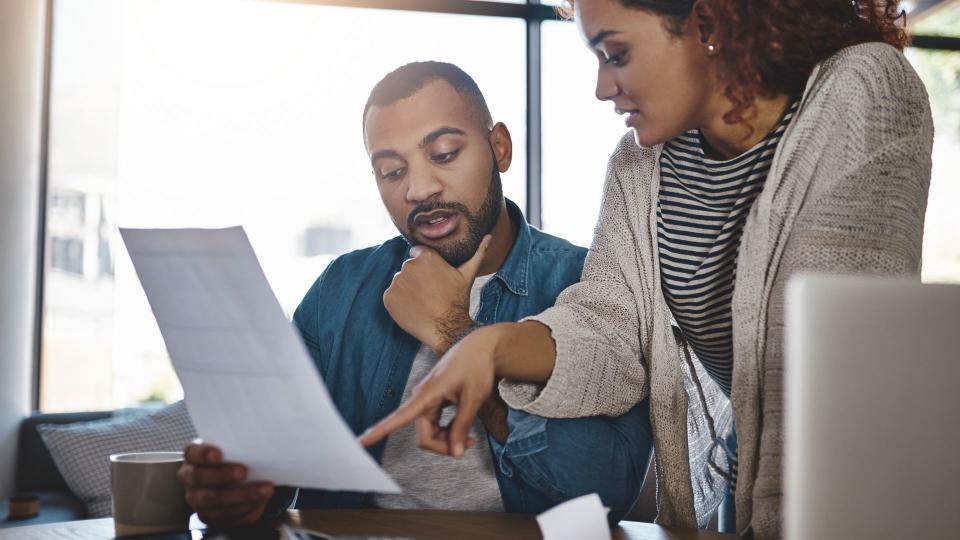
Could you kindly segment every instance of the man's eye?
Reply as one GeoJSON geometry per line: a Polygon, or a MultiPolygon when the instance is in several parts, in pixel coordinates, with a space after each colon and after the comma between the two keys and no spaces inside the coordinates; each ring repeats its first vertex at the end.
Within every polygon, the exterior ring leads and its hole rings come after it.
{"type": "Polygon", "coordinates": [[[381,174],[381,178],[389,180],[390,179],[395,179],[400,177],[405,169],[406,168],[398,168],[400,169],[395,169],[381,174]]]}
{"type": "Polygon", "coordinates": [[[436,163],[445,163],[450,161],[454,159],[458,154],[460,150],[455,150],[450,152],[438,154],[433,155],[431,159],[436,163]]]}

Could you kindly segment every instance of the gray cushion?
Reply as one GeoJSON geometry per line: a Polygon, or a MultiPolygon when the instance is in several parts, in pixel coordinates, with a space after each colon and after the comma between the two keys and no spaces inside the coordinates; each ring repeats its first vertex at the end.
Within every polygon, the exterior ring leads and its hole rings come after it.
{"type": "Polygon", "coordinates": [[[131,418],[106,420],[65,425],[41,425],[37,428],[62,476],[71,490],[83,503],[89,516],[94,518],[111,516],[110,474],[109,455],[116,453],[151,451],[180,451],[197,435],[184,403],[180,401],[155,412],[131,418]]]}

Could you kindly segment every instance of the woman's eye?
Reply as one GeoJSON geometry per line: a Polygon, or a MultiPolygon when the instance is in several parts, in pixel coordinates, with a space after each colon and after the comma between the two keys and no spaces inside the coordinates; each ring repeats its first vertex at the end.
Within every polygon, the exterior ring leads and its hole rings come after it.
{"type": "Polygon", "coordinates": [[[435,154],[431,159],[436,163],[445,163],[450,161],[455,158],[458,154],[460,150],[455,150],[447,153],[435,154]]]}
{"type": "Polygon", "coordinates": [[[607,57],[604,61],[605,64],[614,65],[621,65],[622,61],[625,54],[624,52],[620,52],[607,57]]]}

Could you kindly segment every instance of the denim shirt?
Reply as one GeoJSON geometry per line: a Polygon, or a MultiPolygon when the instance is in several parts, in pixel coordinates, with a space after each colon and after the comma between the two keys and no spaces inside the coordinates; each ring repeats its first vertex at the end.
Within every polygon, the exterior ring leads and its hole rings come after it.
{"type": "MultiPolygon", "coordinates": [[[[401,235],[381,245],[348,253],[333,261],[311,287],[295,312],[293,319],[340,413],[351,428],[358,435],[398,408],[413,362],[421,343],[398,326],[384,308],[382,296],[409,255],[410,245],[401,235]]],[[[482,289],[479,310],[474,320],[481,325],[516,320],[541,312],[552,305],[561,291],[579,280],[587,250],[545,233],[528,224],[517,205],[507,200],[509,216],[518,229],[513,247],[502,266],[482,289]]],[[[297,508],[356,508],[370,505],[367,494],[302,489],[298,496],[297,508]]],[[[385,445],[384,441],[368,450],[379,463],[385,445]]]]}

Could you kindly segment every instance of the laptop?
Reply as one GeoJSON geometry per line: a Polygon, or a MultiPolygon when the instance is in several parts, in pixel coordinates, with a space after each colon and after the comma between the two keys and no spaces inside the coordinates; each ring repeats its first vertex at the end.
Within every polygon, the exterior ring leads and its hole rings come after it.
{"type": "Polygon", "coordinates": [[[923,284],[910,280],[841,276],[806,275],[793,278],[786,292],[785,438],[784,529],[786,540],[912,539],[960,539],[960,285],[923,284]]]}

